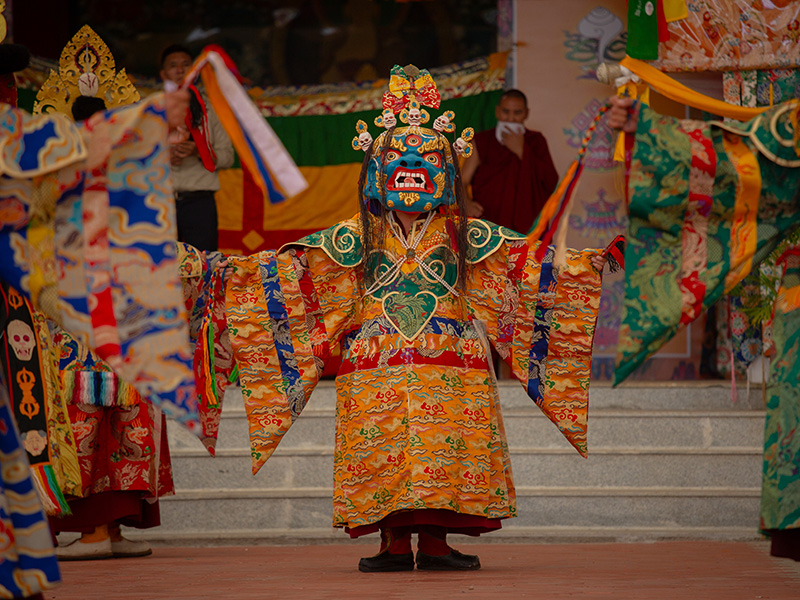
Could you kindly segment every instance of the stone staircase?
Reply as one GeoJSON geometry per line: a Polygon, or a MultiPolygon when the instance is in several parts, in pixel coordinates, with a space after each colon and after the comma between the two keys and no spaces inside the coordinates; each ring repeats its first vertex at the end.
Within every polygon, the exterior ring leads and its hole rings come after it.
{"type": "MultiPolygon", "coordinates": [[[[729,386],[720,383],[672,384],[627,384],[615,389],[598,383],[591,388],[589,422],[589,459],[583,459],[574,451],[514,381],[500,381],[500,393],[518,497],[518,518],[506,521],[502,530],[481,538],[482,542],[533,541],[597,541],[684,538],[757,539],[764,413],[760,390],[739,390],[739,401],[732,405],[729,386]]],[[[168,428],[177,495],[161,500],[162,527],[132,534],[160,544],[230,544],[344,542],[348,536],[330,527],[335,393],[333,382],[321,382],[304,411],[268,462],[255,477],[251,473],[246,420],[240,390],[234,387],[226,394],[216,457],[209,456],[199,441],[172,422],[168,428]]]]}

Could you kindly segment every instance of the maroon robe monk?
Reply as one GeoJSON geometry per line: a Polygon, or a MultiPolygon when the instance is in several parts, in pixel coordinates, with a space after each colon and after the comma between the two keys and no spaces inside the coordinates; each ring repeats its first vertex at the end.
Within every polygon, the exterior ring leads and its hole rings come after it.
{"type": "Polygon", "coordinates": [[[496,128],[478,133],[473,140],[475,152],[466,160],[462,171],[464,183],[472,185],[472,202],[467,205],[468,216],[478,217],[526,234],[558,183],[558,175],[549,152],[547,142],[541,133],[525,129],[523,125],[529,114],[526,96],[518,90],[506,90],[496,108],[496,116],[500,124],[507,126],[499,137],[496,128]]]}
{"type": "Polygon", "coordinates": [[[480,162],[472,179],[472,199],[483,206],[482,218],[522,233],[527,233],[541,210],[558,183],[558,175],[554,165],[544,136],[537,131],[526,130],[524,137],[524,147],[522,160],[497,140],[494,128],[477,134],[474,139],[480,162]]]}

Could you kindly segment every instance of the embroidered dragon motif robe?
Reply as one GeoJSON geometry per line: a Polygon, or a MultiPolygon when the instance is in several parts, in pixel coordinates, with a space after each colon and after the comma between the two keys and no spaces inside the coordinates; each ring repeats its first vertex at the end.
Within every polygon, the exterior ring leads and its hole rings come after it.
{"type": "Polygon", "coordinates": [[[254,473],[263,465],[304,407],[320,377],[331,347],[341,343],[342,363],[336,379],[337,390],[333,504],[333,526],[352,528],[374,523],[397,511],[437,508],[495,519],[515,516],[515,493],[495,378],[491,365],[491,345],[507,363],[535,402],[579,452],[585,456],[591,349],[600,296],[600,275],[589,261],[599,250],[568,251],[565,267],[555,269],[551,250],[540,265],[534,258],[534,250],[521,235],[481,220],[469,220],[466,289],[457,290],[457,264],[443,216],[436,216],[428,225],[416,220],[407,237],[420,242],[411,252],[396,236],[388,235],[373,282],[363,281],[360,219],[354,218],[279,250],[229,259],[226,287],[227,324],[248,415],[254,473]]]}

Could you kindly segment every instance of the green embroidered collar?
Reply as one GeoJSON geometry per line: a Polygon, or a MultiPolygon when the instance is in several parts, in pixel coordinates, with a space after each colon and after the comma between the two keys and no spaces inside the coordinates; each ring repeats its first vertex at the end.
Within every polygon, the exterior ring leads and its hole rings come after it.
{"type": "MultiPolygon", "coordinates": [[[[309,235],[297,241],[283,246],[279,253],[293,246],[301,246],[321,249],[340,266],[351,267],[359,266],[363,258],[362,251],[360,218],[356,216],[327,229],[309,235]]],[[[469,219],[467,237],[468,244],[467,257],[468,264],[476,264],[486,259],[499,249],[506,240],[523,240],[525,236],[505,227],[498,226],[490,222],[477,219],[469,219]]],[[[436,228],[438,219],[436,217],[430,226],[436,228]]]]}

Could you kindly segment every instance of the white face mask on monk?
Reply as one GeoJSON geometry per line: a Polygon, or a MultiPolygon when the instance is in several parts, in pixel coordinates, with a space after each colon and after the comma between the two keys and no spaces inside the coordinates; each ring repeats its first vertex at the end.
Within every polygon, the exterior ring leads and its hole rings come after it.
{"type": "Polygon", "coordinates": [[[498,121],[496,128],[496,137],[499,143],[503,144],[503,135],[507,132],[513,134],[524,134],[525,130],[525,126],[521,123],[505,121],[498,121]]]}

